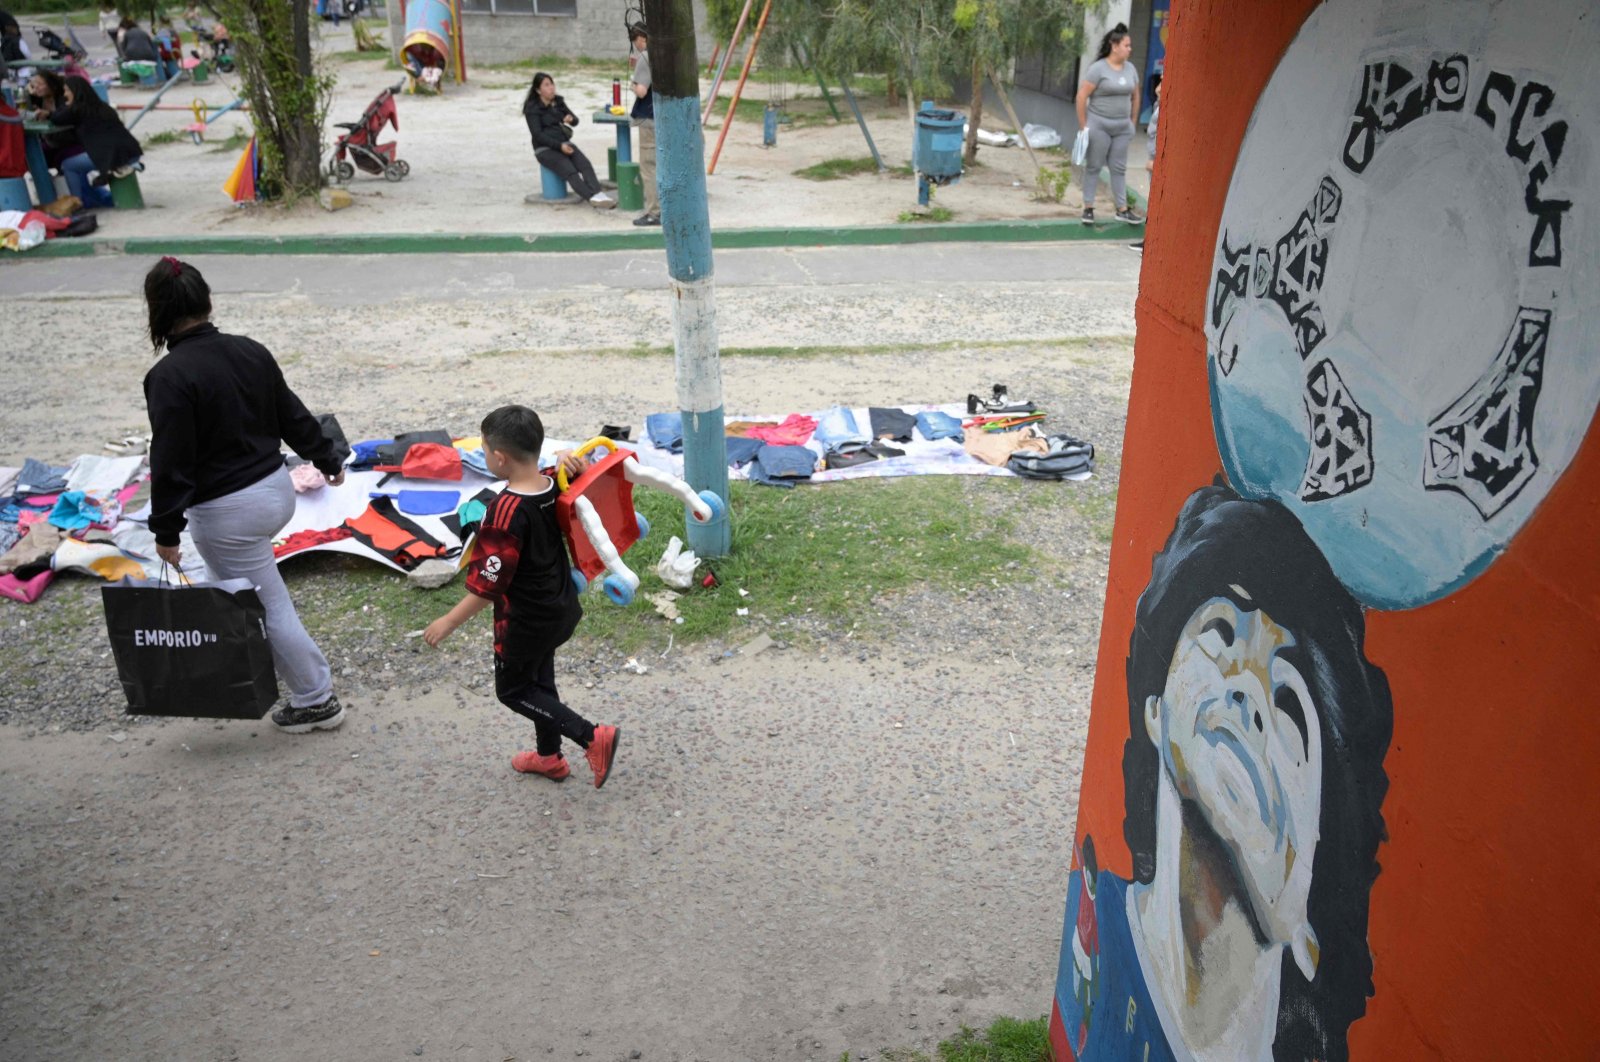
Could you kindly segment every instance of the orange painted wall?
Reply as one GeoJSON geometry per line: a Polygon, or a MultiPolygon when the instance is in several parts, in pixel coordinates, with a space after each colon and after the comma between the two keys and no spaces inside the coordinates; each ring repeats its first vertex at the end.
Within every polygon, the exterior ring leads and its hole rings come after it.
{"type": "MultiPolygon", "coordinates": [[[[1390,837],[1378,854],[1383,869],[1371,896],[1370,934],[1376,994],[1350,1033],[1351,1056],[1366,1059],[1600,1059],[1600,781],[1600,427],[1591,426],[1579,455],[1504,556],[1476,581],[1438,602],[1409,612],[1368,612],[1367,656],[1387,674],[1394,695],[1394,735],[1385,764],[1391,783],[1383,810],[1390,837]]],[[[1125,662],[1136,602],[1184,499],[1222,470],[1210,414],[1203,318],[1214,248],[1234,162],[1259,94],[1314,3],[1309,0],[1194,0],[1174,4],[1147,247],[1142,274],[1133,388],[1077,834],[1095,836],[1103,867],[1127,878],[1132,870],[1123,837],[1122,745],[1127,736],[1125,662]]]]}

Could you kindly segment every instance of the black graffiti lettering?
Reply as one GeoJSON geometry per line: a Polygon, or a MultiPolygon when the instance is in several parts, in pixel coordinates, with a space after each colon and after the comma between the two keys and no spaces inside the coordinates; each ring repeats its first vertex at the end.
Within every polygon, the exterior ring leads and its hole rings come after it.
{"type": "Polygon", "coordinates": [[[1481,119],[1492,129],[1498,128],[1500,118],[1510,119],[1515,93],[1515,81],[1510,76],[1499,71],[1491,71],[1486,80],[1474,110],[1475,115],[1481,119]],[[1493,96],[1503,103],[1503,107],[1495,107],[1493,96]]]}
{"type": "Polygon", "coordinates": [[[1427,106],[1428,111],[1460,111],[1464,109],[1469,77],[1469,61],[1466,55],[1457,54],[1431,63],[1428,77],[1427,106]]]}
{"type": "Polygon", "coordinates": [[[1384,137],[1404,127],[1427,113],[1430,93],[1424,83],[1405,67],[1393,61],[1381,61],[1365,66],[1361,91],[1353,115],[1343,154],[1344,164],[1354,173],[1361,173],[1368,165],[1384,137]]]}
{"type": "MultiPolygon", "coordinates": [[[[1506,148],[1510,156],[1524,163],[1531,161],[1536,142],[1532,137],[1525,141],[1520,138],[1531,111],[1534,118],[1544,118],[1555,98],[1553,91],[1547,86],[1532,82],[1524,86],[1520,94],[1508,134],[1506,148]]],[[[1559,161],[1559,154],[1565,139],[1566,122],[1552,123],[1552,127],[1559,126],[1553,151],[1550,147],[1550,141],[1546,138],[1546,151],[1551,152],[1550,169],[1559,161]]],[[[1546,129],[1547,138],[1550,131],[1546,129]]]]}
{"type": "Polygon", "coordinates": [[[1226,234],[1223,239],[1221,252],[1225,265],[1218,268],[1213,285],[1211,313],[1212,327],[1220,327],[1227,316],[1231,316],[1233,304],[1248,295],[1251,252],[1251,247],[1247,244],[1236,250],[1229,249],[1226,234]]]}
{"type": "Polygon", "coordinates": [[[1372,481],[1374,470],[1371,440],[1371,418],[1355,400],[1332,363],[1324,359],[1308,373],[1303,401],[1308,420],[1308,440],[1310,444],[1307,468],[1298,494],[1303,501],[1327,500],[1360,489],[1372,481]]]}
{"type": "Polygon", "coordinates": [[[1524,203],[1534,220],[1534,230],[1530,239],[1528,262],[1530,267],[1550,266],[1559,267],[1562,263],[1562,223],[1564,214],[1574,205],[1570,200],[1541,200],[1533,193],[1534,186],[1531,181],[1524,203]]]}

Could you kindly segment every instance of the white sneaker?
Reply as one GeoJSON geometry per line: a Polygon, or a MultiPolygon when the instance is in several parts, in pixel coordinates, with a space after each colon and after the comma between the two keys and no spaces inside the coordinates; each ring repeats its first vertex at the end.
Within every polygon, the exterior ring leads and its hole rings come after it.
{"type": "Polygon", "coordinates": [[[614,205],[616,202],[603,191],[595,194],[589,201],[592,205],[614,205]]]}

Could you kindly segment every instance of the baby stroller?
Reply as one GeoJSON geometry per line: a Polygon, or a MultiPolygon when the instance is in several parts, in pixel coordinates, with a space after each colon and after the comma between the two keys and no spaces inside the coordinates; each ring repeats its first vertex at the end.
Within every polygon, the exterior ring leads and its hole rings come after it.
{"type": "Polygon", "coordinates": [[[369,174],[381,175],[391,182],[399,182],[410,173],[409,163],[396,157],[397,142],[393,140],[379,144],[378,138],[385,125],[392,125],[398,133],[398,119],[394,97],[401,84],[383,90],[366,109],[360,121],[355,123],[336,123],[337,128],[347,130],[335,143],[328,171],[339,183],[352,179],[357,168],[369,174]]]}
{"type": "Polygon", "coordinates": [[[214,32],[195,22],[188,22],[189,28],[194,33],[203,50],[192,50],[191,55],[197,59],[210,60],[221,73],[231,73],[236,66],[231,51],[231,37],[217,38],[214,32]]]}

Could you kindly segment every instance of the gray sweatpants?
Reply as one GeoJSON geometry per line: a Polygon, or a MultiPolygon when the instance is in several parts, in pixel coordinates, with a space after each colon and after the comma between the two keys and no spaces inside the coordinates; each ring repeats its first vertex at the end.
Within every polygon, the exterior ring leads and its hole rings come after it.
{"type": "Polygon", "coordinates": [[[1109,165],[1111,192],[1115,211],[1127,209],[1125,179],[1128,153],[1135,130],[1133,121],[1129,118],[1115,121],[1090,113],[1088,117],[1089,139],[1083,179],[1084,207],[1093,207],[1101,167],[1109,165]]]}
{"type": "Polygon", "coordinates": [[[326,658],[302,625],[274,560],[271,538],[286,525],[295,510],[295,495],[287,468],[282,467],[255,483],[225,496],[188,507],[187,514],[189,529],[202,558],[215,578],[244,578],[255,584],[266,613],[267,634],[277,672],[288,691],[288,701],[293,708],[321,705],[332,694],[331,670],[326,658]]]}

